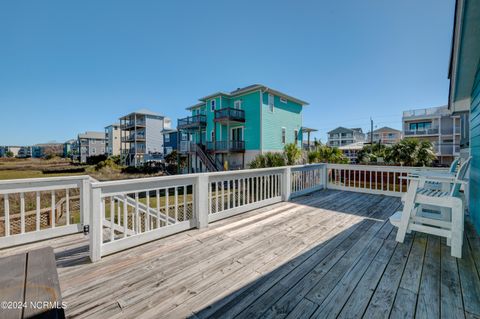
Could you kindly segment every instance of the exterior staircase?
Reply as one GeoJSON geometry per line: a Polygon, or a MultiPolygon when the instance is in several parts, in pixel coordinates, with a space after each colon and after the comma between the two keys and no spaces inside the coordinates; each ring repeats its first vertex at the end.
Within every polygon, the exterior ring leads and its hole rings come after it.
{"type": "Polygon", "coordinates": [[[193,149],[192,149],[195,153],[200,159],[205,166],[209,172],[214,172],[223,170],[223,166],[219,161],[214,159],[214,158],[204,151],[204,146],[200,144],[194,144],[193,142],[193,149]]]}

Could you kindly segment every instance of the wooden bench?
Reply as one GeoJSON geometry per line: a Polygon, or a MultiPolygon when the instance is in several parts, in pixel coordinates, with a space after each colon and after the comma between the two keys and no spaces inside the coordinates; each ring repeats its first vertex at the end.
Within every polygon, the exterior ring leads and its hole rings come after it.
{"type": "Polygon", "coordinates": [[[26,253],[0,258],[0,319],[21,318],[65,318],[61,297],[61,293],[57,271],[55,256],[51,247],[47,247],[36,250],[30,251],[26,253]]]}

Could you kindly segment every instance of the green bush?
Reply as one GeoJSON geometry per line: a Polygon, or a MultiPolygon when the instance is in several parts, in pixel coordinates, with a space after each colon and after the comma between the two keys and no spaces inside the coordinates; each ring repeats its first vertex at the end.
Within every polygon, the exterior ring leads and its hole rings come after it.
{"type": "Polygon", "coordinates": [[[315,150],[311,151],[307,154],[307,158],[309,163],[335,163],[346,164],[350,161],[344,155],[341,150],[337,148],[324,145],[318,145],[315,150]]]}
{"type": "Polygon", "coordinates": [[[297,164],[302,154],[301,149],[294,143],[289,143],[291,144],[286,144],[284,147],[284,152],[286,159],[287,165],[293,165],[297,164]]]}
{"type": "Polygon", "coordinates": [[[107,155],[103,154],[101,155],[95,155],[87,157],[86,161],[87,165],[96,165],[103,161],[104,161],[107,159],[107,155]]]}
{"type": "Polygon", "coordinates": [[[285,166],[286,164],[285,157],[280,153],[268,152],[264,154],[259,154],[250,162],[249,167],[252,168],[261,168],[276,167],[285,166]]]}

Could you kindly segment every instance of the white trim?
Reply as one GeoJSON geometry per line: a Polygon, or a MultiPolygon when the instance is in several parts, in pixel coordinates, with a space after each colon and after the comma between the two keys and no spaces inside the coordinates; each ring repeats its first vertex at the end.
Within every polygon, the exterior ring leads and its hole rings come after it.
{"type": "Polygon", "coordinates": [[[460,48],[460,41],[462,32],[462,28],[464,5],[464,0],[458,0],[458,8],[457,15],[455,18],[456,24],[454,27],[454,35],[452,55],[452,61],[451,70],[452,72],[450,77],[451,85],[450,89],[451,89],[449,97],[450,98],[448,107],[452,106],[455,99],[457,70],[459,60],[458,60],[460,48]]]}

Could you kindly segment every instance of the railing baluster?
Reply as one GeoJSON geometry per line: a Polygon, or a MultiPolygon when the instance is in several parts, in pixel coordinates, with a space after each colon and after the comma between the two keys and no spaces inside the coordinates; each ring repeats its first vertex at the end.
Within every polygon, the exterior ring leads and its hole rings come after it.
{"type": "Polygon", "coordinates": [[[137,234],[141,232],[141,226],[139,214],[139,197],[138,192],[135,192],[135,227],[135,233],[137,233],[137,234]]]}
{"type": "Polygon", "coordinates": [[[232,199],[232,208],[235,208],[236,206],[236,180],[234,180],[236,179],[232,180],[232,191],[233,189],[232,197],[233,201],[232,199]]]}
{"type": "Polygon", "coordinates": [[[64,191],[66,191],[66,221],[66,225],[69,225],[70,223],[70,201],[69,194],[69,190],[68,188],[64,191]]]}
{"type": "Polygon", "coordinates": [[[178,223],[178,186],[175,186],[174,190],[175,210],[175,223],[178,223]]]}
{"type": "Polygon", "coordinates": [[[146,201],[145,224],[145,231],[149,231],[150,229],[150,193],[147,189],[146,194],[146,201]]]}
{"type": "Polygon", "coordinates": [[[221,187],[222,203],[222,207],[221,211],[225,210],[225,189],[224,191],[225,187],[225,181],[221,181],[220,184],[221,182],[221,187]]]}
{"type": "Polygon", "coordinates": [[[118,226],[121,226],[121,207],[119,197],[117,200],[117,222],[118,226]]]}
{"type": "Polygon", "coordinates": [[[52,191],[51,194],[51,219],[50,217],[51,228],[55,228],[56,217],[55,214],[55,191],[52,191]]]}
{"type": "MultiPolygon", "coordinates": [[[[185,184],[183,187],[183,221],[186,221],[187,219],[187,187],[185,184]]],[[[211,197],[210,200],[211,202],[211,197]]]]}
{"type": "Polygon", "coordinates": [[[169,187],[165,188],[166,199],[165,203],[166,217],[166,225],[169,225],[170,211],[169,194],[169,187]]]}
{"type": "MultiPolygon", "coordinates": [[[[125,238],[127,237],[128,223],[128,211],[127,200],[127,196],[125,193],[123,196],[123,230],[124,232],[123,237],[125,238]]],[[[133,217],[132,219],[132,231],[133,229],[133,217]]]]}
{"type": "Polygon", "coordinates": [[[215,210],[216,213],[220,211],[219,206],[219,198],[220,194],[219,187],[219,182],[215,182],[215,199],[216,203],[215,210]]]}
{"type": "Polygon", "coordinates": [[[156,189],[156,204],[157,220],[156,227],[157,229],[161,227],[160,208],[160,190],[158,189],[156,189]]]}
{"type": "Polygon", "coordinates": [[[383,173],[385,172],[381,171],[383,172],[380,172],[381,178],[381,189],[383,192],[384,188],[384,183],[383,182],[384,178],[384,174],[383,173]]]}
{"type": "Polygon", "coordinates": [[[36,230],[39,231],[41,227],[40,222],[40,218],[41,202],[40,193],[38,190],[36,193],[36,230]]]}
{"type": "Polygon", "coordinates": [[[4,215],[5,221],[5,236],[10,236],[10,215],[9,194],[5,194],[4,197],[4,215]]]}
{"type": "Polygon", "coordinates": [[[114,221],[115,211],[115,206],[114,197],[112,196],[110,196],[110,228],[111,226],[110,233],[110,241],[114,241],[115,229],[114,221]]]}
{"type": "Polygon", "coordinates": [[[22,234],[25,233],[25,197],[23,192],[21,192],[20,195],[20,208],[21,226],[21,232],[22,234]]]}

